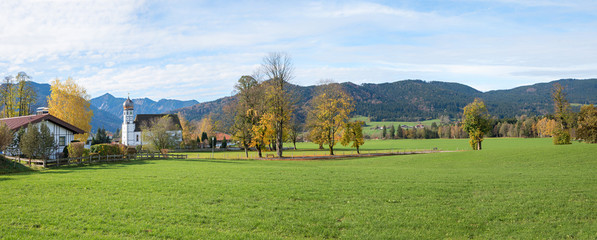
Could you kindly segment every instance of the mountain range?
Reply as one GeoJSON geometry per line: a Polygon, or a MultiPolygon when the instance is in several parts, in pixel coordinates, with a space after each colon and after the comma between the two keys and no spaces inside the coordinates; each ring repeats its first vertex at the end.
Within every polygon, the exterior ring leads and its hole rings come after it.
{"type": "MultiPolygon", "coordinates": [[[[580,104],[597,104],[597,79],[587,79],[583,80],[571,79],[563,79],[547,83],[542,83],[505,90],[498,90],[482,92],[464,84],[434,81],[406,80],[389,83],[374,84],[368,83],[359,85],[348,82],[341,84],[347,93],[353,97],[355,104],[354,114],[370,117],[372,121],[417,121],[436,118],[443,115],[453,118],[458,118],[465,106],[476,98],[484,99],[490,114],[499,118],[512,118],[523,115],[531,116],[548,114],[553,112],[553,104],[551,94],[553,84],[558,83],[565,87],[569,100],[573,107],[578,109],[580,104]]],[[[213,112],[217,120],[218,116],[224,116],[222,110],[225,105],[234,100],[234,96],[198,104],[171,111],[171,113],[181,112],[189,120],[200,119],[213,112]]],[[[290,85],[298,106],[305,106],[312,97],[316,86],[306,86],[290,85]]],[[[304,108],[299,108],[297,112],[300,120],[304,119],[304,108]]]]}
{"type": "MultiPolygon", "coordinates": [[[[482,92],[463,84],[446,82],[414,80],[406,80],[389,83],[373,84],[369,83],[357,85],[349,82],[341,84],[347,93],[353,97],[355,104],[355,115],[369,116],[373,121],[417,121],[436,118],[442,115],[457,119],[465,106],[476,98],[482,98],[485,102],[491,115],[501,118],[511,118],[522,115],[545,115],[553,112],[553,103],[551,99],[552,84],[558,83],[565,87],[569,101],[573,107],[578,109],[581,104],[597,104],[597,79],[563,79],[547,83],[542,83],[505,90],[498,90],[482,92]]],[[[223,108],[234,100],[236,96],[229,96],[212,101],[200,103],[194,100],[186,101],[167,99],[161,99],[156,102],[148,98],[133,99],[136,114],[163,113],[181,113],[189,120],[198,120],[212,113],[215,119],[225,122],[223,108]]],[[[107,93],[90,100],[94,115],[91,123],[93,132],[100,127],[113,132],[121,126],[122,120],[122,103],[127,99],[118,98],[107,93]]],[[[315,91],[316,86],[307,86],[289,85],[297,106],[307,106],[315,91]]],[[[47,97],[50,93],[50,85],[31,82],[32,86],[37,93],[37,102],[34,107],[47,106],[47,97]]],[[[300,108],[296,110],[300,120],[304,120],[306,108],[300,108]]]]}

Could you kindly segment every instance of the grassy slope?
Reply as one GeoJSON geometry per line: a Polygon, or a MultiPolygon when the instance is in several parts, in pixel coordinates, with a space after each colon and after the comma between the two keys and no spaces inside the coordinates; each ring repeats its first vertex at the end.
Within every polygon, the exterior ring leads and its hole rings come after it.
{"type": "MultiPolygon", "coordinates": [[[[597,145],[580,144],[552,146],[549,139],[487,139],[483,151],[323,161],[286,161],[164,160],[50,170],[42,172],[0,176],[0,209],[0,236],[11,238],[137,238],[148,237],[171,238],[368,238],[386,239],[391,238],[531,238],[540,237],[589,239],[597,237],[597,173],[595,153],[597,145]]],[[[383,143],[367,143],[372,148],[383,143]]],[[[410,142],[425,145],[425,140],[410,142]]],[[[461,145],[467,141],[455,141],[461,145]]]]}

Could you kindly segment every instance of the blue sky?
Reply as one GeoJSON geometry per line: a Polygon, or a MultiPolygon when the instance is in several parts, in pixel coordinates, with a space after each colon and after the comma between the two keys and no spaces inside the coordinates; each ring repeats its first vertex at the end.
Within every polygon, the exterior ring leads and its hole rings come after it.
{"type": "Polygon", "coordinates": [[[47,83],[56,78],[64,79],[70,76],[86,88],[92,98],[108,92],[120,97],[130,94],[132,98],[148,97],[157,100],[162,98],[207,101],[232,94],[233,86],[240,76],[252,74],[269,52],[287,52],[293,59],[295,70],[293,84],[312,85],[323,79],[332,79],[338,82],[372,83],[391,82],[407,79],[459,82],[483,91],[502,89],[565,78],[597,78],[597,1],[508,0],[416,1],[115,1],[15,1],[0,2],[0,40],[0,75],[7,76],[24,70],[37,82],[47,83]]]}

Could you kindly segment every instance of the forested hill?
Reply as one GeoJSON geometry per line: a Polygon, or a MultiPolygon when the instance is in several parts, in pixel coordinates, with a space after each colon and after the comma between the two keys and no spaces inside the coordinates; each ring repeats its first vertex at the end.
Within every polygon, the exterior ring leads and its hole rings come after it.
{"type": "MultiPolygon", "coordinates": [[[[345,89],[355,100],[356,106],[355,115],[369,116],[373,120],[397,120],[414,121],[437,118],[443,114],[455,118],[462,112],[463,107],[478,97],[484,99],[491,115],[501,118],[508,118],[523,115],[541,115],[551,113],[553,108],[551,97],[551,91],[553,83],[559,83],[565,87],[569,100],[573,105],[590,103],[597,104],[597,79],[578,80],[572,79],[566,79],[546,83],[542,83],[505,90],[482,92],[463,84],[443,82],[428,82],[420,80],[404,80],[391,83],[373,84],[366,84],[342,83],[345,89]]],[[[189,119],[200,119],[213,112],[217,116],[222,116],[223,106],[230,103],[234,97],[226,97],[215,101],[200,103],[196,105],[174,110],[169,112],[181,112],[189,119]]],[[[292,86],[298,106],[304,106],[311,99],[315,86],[304,86],[292,86]]]]}

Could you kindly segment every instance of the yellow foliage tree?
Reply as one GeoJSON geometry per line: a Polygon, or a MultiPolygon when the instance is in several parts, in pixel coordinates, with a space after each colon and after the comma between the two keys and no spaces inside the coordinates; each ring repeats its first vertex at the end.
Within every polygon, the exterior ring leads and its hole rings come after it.
{"type": "Polygon", "coordinates": [[[352,142],[352,143],[351,147],[355,147],[358,155],[359,153],[360,155],[359,147],[364,144],[364,140],[362,132],[362,125],[365,123],[361,121],[357,121],[353,122],[349,122],[345,125],[344,132],[342,136],[341,143],[344,146],[346,146],[352,142]]]}
{"type": "Polygon", "coordinates": [[[536,125],[537,131],[539,133],[540,137],[551,137],[553,132],[555,129],[557,125],[556,121],[552,119],[548,119],[546,116],[538,121],[536,125]]]}
{"type": "Polygon", "coordinates": [[[273,141],[275,141],[276,130],[274,125],[275,123],[275,116],[271,113],[265,113],[261,118],[257,124],[252,126],[252,139],[250,145],[251,147],[255,147],[258,151],[259,157],[262,158],[262,150],[273,141]]]}
{"type": "Polygon", "coordinates": [[[312,101],[312,113],[309,117],[309,125],[311,129],[310,135],[317,144],[328,144],[330,151],[330,155],[334,155],[333,148],[340,138],[346,123],[353,108],[352,98],[345,92],[339,84],[328,81],[319,86],[317,96],[314,97],[312,101]]]}
{"type": "Polygon", "coordinates": [[[78,85],[70,77],[65,81],[61,82],[58,78],[51,82],[51,93],[48,97],[48,103],[49,113],[54,116],[85,131],[85,134],[76,134],[74,138],[84,143],[87,139],[91,130],[91,119],[93,115],[93,111],[90,108],[89,96],[84,88],[78,85]]]}

